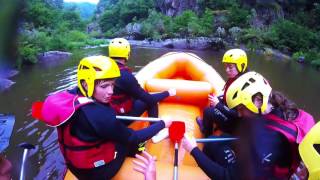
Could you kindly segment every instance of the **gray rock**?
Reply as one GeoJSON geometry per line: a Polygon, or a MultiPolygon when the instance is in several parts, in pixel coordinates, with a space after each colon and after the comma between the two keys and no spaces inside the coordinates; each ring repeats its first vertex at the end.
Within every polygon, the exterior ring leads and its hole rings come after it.
{"type": "Polygon", "coordinates": [[[158,8],[164,14],[168,16],[174,16],[182,14],[183,11],[187,10],[191,10],[197,12],[195,13],[199,13],[200,9],[199,4],[197,1],[198,0],[187,0],[189,1],[183,0],[158,0],[156,1],[155,1],[157,9],[158,8]]]}
{"type": "Polygon", "coordinates": [[[231,27],[228,31],[233,39],[237,40],[240,35],[242,31],[243,30],[239,27],[231,27]]]}
{"type": "Polygon", "coordinates": [[[40,64],[45,66],[48,67],[52,67],[60,64],[66,60],[70,59],[72,53],[59,51],[49,51],[44,53],[38,54],[38,59],[40,64]]]}
{"type": "Polygon", "coordinates": [[[42,62],[45,61],[52,61],[65,60],[69,59],[72,54],[73,53],[58,51],[47,51],[49,52],[45,52],[38,55],[38,60],[42,62]]]}
{"type": "Polygon", "coordinates": [[[0,78],[9,78],[14,76],[18,74],[19,72],[19,71],[11,69],[7,69],[3,70],[0,69],[0,78]]]}
{"type": "Polygon", "coordinates": [[[142,26],[140,23],[130,23],[125,27],[126,33],[127,35],[131,37],[129,38],[137,39],[141,39],[142,37],[142,32],[141,34],[142,26]]]}
{"type": "Polygon", "coordinates": [[[225,37],[226,36],[226,32],[224,28],[222,27],[218,27],[216,31],[216,35],[219,37],[225,37]]]}
{"type": "Polygon", "coordinates": [[[8,89],[14,84],[16,83],[8,79],[0,78],[0,92],[2,92],[8,89]]]}

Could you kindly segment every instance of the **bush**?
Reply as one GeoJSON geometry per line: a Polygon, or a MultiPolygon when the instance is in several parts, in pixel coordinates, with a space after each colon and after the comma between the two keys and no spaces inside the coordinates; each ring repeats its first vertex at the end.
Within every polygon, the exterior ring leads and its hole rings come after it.
{"type": "Polygon", "coordinates": [[[231,27],[235,26],[243,28],[249,26],[249,19],[251,18],[250,15],[250,11],[246,10],[247,9],[239,8],[241,7],[237,4],[234,4],[228,9],[229,11],[228,15],[227,13],[228,26],[231,27]]]}
{"type": "Polygon", "coordinates": [[[316,36],[313,32],[308,29],[304,27],[287,20],[280,20],[271,27],[271,31],[275,31],[275,33],[277,37],[277,41],[273,42],[274,47],[278,48],[279,49],[283,49],[287,48],[291,51],[296,51],[303,50],[305,51],[314,47],[314,42],[316,42],[316,36]]]}

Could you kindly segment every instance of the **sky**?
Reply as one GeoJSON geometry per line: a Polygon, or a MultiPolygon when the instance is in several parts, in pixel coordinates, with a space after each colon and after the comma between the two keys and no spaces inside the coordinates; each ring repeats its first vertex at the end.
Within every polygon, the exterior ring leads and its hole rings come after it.
{"type": "Polygon", "coordinates": [[[89,2],[95,4],[96,4],[100,1],[98,0],[64,0],[64,2],[89,2]]]}

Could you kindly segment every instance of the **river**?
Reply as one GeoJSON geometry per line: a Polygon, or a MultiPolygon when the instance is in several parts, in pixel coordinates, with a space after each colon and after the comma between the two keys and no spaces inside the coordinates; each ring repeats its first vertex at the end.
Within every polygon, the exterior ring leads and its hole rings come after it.
{"type": "MultiPolygon", "coordinates": [[[[0,94],[0,113],[11,113],[15,115],[16,121],[9,148],[4,153],[14,166],[13,179],[18,179],[22,155],[22,150],[16,146],[22,142],[28,142],[33,144],[37,147],[29,153],[26,171],[26,179],[61,179],[64,171],[63,159],[59,152],[54,129],[47,126],[31,118],[31,104],[35,101],[42,100],[50,93],[64,89],[75,84],[76,80],[76,67],[81,57],[91,55],[106,54],[106,48],[86,49],[79,52],[72,59],[62,62],[55,62],[50,65],[39,64],[25,67],[13,80],[16,82],[10,90],[0,94]]],[[[320,111],[316,108],[320,107],[320,99],[318,93],[320,93],[320,87],[319,72],[310,67],[286,60],[279,60],[261,55],[253,54],[249,54],[249,65],[250,69],[261,73],[267,78],[274,89],[282,92],[295,102],[297,103],[299,107],[311,113],[316,119],[320,119],[320,111]]],[[[129,65],[136,72],[149,62],[167,52],[172,51],[171,49],[160,49],[142,48],[134,47],[129,61],[129,65]]],[[[226,77],[221,62],[223,52],[203,51],[187,51],[195,53],[216,69],[224,78],[226,77]]]]}

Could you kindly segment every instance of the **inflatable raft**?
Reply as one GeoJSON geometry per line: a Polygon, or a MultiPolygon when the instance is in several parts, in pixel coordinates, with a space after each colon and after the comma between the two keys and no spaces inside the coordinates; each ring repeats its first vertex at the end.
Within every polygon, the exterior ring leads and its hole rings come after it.
{"type": "MultiPolygon", "coordinates": [[[[196,117],[202,115],[202,111],[208,104],[208,93],[220,94],[225,82],[219,74],[215,70],[196,55],[191,53],[176,52],[172,52],[164,55],[148,64],[135,75],[142,88],[151,93],[163,91],[172,88],[177,88],[177,96],[170,97],[159,103],[159,117],[166,117],[185,122],[186,126],[186,132],[192,133],[197,138],[203,137],[195,120],[196,117]]],[[[146,150],[151,154],[157,157],[157,180],[164,179],[173,179],[174,143],[167,138],[155,144],[150,139],[146,145],[146,150]]],[[[179,179],[187,180],[195,179],[199,180],[204,179],[209,179],[201,169],[197,165],[193,158],[183,148],[179,148],[179,179]]],[[[142,174],[133,170],[133,158],[128,157],[117,174],[113,179],[144,179],[142,174]]],[[[147,122],[135,122],[130,125],[131,128],[138,129],[149,126],[147,122]]],[[[69,180],[75,179],[69,170],[64,178],[69,180]]],[[[198,146],[202,149],[202,143],[198,146]]]]}

